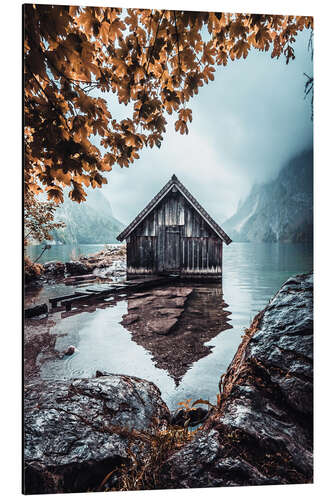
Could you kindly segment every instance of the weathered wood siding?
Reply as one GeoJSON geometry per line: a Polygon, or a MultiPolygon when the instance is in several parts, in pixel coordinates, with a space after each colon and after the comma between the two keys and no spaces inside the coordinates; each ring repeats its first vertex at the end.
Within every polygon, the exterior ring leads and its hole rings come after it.
{"type": "Polygon", "coordinates": [[[223,242],[184,197],[177,191],[168,194],[142,222],[138,225],[127,239],[127,260],[128,274],[149,274],[170,269],[180,271],[186,275],[222,274],[222,252],[223,242]]]}
{"type": "Polygon", "coordinates": [[[157,241],[156,237],[146,236],[138,236],[133,233],[127,240],[127,272],[136,274],[153,274],[156,270],[156,262],[157,250],[156,252],[157,241]]]}

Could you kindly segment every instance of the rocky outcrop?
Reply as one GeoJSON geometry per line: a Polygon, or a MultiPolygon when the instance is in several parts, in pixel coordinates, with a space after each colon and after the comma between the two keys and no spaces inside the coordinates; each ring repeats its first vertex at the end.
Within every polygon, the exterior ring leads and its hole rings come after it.
{"type": "Polygon", "coordinates": [[[162,488],[184,488],[221,486],[305,483],[312,482],[313,466],[312,460],[313,388],[313,275],[291,277],[273,298],[265,310],[256,317],[250,329],[246,331],[244,338],[226,374],[221,408],[215,410],[205,423],[202,430],[198,431],[193,440],[166,462],[161,478],[162,488]]]}
{"type": "Polygon", "coordinates": [[[207,417],[210,411],[201,407],[196,407],[189,410],[182,409],[178,409],[172,412],[170,421],[171,425],[182,427],[194,427],[198,425],[204,421],[207,417]]]}
{"type": "Polygon", "coordinates": [[[86,275],[92,272],[93,266],[88,263],[84,263],[80,261],[70,261],[66,263],[66,272],[70,275],[76,276],[81,275],[86,275]]]}
{"type": "Polygon", "coordinates": [[[47,277],[50,275],[52,276],[59,277],[63,277],[65,272],[65,264],[59,261],[49,261],[44,264],[44,272],[47,277]]]}
{"type": "Polygon", "coordinates": [[[31,494],[69,492],[84,492],[96,488],[107,474],[128,460],[128,447],[132,441],[136,454],[144,451],[137,445],[140,440],[140,431],[148,429],[157,422],[162,423],[170,418],[169,411],[161,399],[159,389],[152,383],[138,378],[119,375],[104,375],[91,379],[78,379],[70,381],[37,381],[26,385],[24,397],[25,407],[24,425],[25,493],[31,494]]]}
{"type": "Polygon", "coordinates": [[[66,271],[69,275],[74,276],[85,275],[93,272],[96,277],[105,278],[124,278],[126,274],[126,245],[117,245],[115,246],[109,246],[98,252],[87,256],[82,256],[77,259],[66,263],[66,271]]]}
{"type": "MultiPolygon", "coordinates": [[[[155,485],[159,488],[181,488],[252,485],[306,483],[312,482],[313,356],[313,275],[298,275],[289,279],[245,332],[243,339],[224,379],[221,404],[211,410],[188,413],[181,409],[171,416],[155,384],[136,378],[97,372],[96,378],[67,381],[42,381],[34,377],[25,387],[24,455],[25,459],[25,493],[83,492],[96,489],[105,476],[135,456],[140,460],[146,449],[147,430],[154,426],[173,425],[184,426],[203,423],[190,442],[172,454],[163,465],[155,485]],[[128,453],[130,447],[134,455],[128,453]]],[[[200,347],[189,343],[206,326],[207,333],[213,337],[215,330],[210,328],[218,319],[205,315],[193,289],[184,288],[180,293],[155,290],[156,297],[149,293],[133,294],[128,312],[122,320],[132,327],[133,340],[141,342],[139,324],[142,320],[140,310],[154,311],[155,298],[159,297],[168,316],[174,314],[178,324],[166,335],[157,335],[151,330],[144,330],[158,363],[162,363],[165,355],[174,358],[169,372],[179,375],[175,368],[181,358],[189,351],[188,360],[203,356],[200,347]],[[187,325],[194,325],[196,329],[187,331],[187,325]],[[178,316],[178,309],[185,310],[178,316]]],[[[44,355],[54,355],[55,336],[49,333],[42,337],[35,332],[35,342],[29,351],[25,349],[26,369],[33,377],[38,370],[36,352],[45,350],[44,355]]],[[[221,324],[227,320],[225,312],[221,306],[221,324]]],[[[119,486],[116,482],[106,484],[106,488],[119,486]]],[[[42,322],[51,327],[51,321],[46,317],[42,322]]],[[[26,320],[31,322],[31,336],[35,328],[33,320],[26,320]]],[[[214,295],[215,299],[222,305],[222,297],[214,295]]],[[[146,316],[142,328],[149,324],[146,316]]]]}

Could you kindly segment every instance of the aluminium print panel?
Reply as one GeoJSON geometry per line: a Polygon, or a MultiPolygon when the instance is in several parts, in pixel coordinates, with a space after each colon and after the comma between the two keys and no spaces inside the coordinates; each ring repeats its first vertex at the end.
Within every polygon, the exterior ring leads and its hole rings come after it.
{"type": "Polygon", "coordinates": [[[313,483],[313,20],[311,16],[125,8],[104,3],[101,7],[23,4],[24,218],[23,494],[31,494],[149,490],[313,483]]]}

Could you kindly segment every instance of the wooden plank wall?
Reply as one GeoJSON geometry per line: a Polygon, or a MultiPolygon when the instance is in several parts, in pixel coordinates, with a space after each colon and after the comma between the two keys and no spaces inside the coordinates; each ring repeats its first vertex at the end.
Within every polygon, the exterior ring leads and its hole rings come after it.
{"type": "Polygon", "coordinates": [[[175,193],[169,193],[144,221],[135,229],[127,240],[127,259],[128,273],[149,274],[156,272],[158,245],[158,226],[182,226],[180,243],[181,253],[181,265],[183,274],[210,273],[214,274],[222,272],[222,252],[223,242],[210,227],[179,192],[175,193]]]}
{"type": "Polygon", "coordinates": [[[158,226],[185,225],[185,237],[216,237],[216,235],[207,224],[180,193],[173,194],[169,193],[162,201],[134,231],[135,234],[145,236],[157,236],[157,230],[158,226]]]}
{"type": "Polygon", "coordinates": [[[222,273],[222,252],[223,244],[221,240],[217,238],[201,237],[196,237],[190,238],[184,237],[181,242],[182,250],[182,269],[185,274],[202,273],[206,271],[212,273],[222,273]]]}
{"type": "Polygon", "coordinates": [[[132,233],[127,242],[127,269],[128,273],[153,274],[156,269],[157,241],[156,237],[148,236],[137,236],[132,233]]]}

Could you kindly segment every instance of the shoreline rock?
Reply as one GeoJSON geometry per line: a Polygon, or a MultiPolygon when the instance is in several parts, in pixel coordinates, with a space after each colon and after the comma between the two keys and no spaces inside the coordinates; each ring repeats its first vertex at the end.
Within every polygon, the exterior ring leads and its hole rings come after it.
{"type": "MultiPolygon", "coordinates": [[[[24,421],[25,494],[72,492],[85,492],[91,489],[96,489],[107,474],[128,461],[127,451],[132,439],[131,433],[134,428],[137,433],[150,428],[158,422],[162,424],[170,419],[170,413],[160,396],[160,391],[153,383],[139,378],[120,375],[104,375],[89,379],[77,379],[69,381],[38,381],[26,385],[24,397],[25,410],[24,421]]],[[[138,439],[133,440],[134,451],[138,454],[144,452],[137,443],[145,444],[138,439]]]]}
{"type": "Polygon", "coordinates": [[[47,276],[63,277],[65,273],[65,264],[59,261],[49,261],[44,264],[44,274],[47,276]]]}
{"type": "Polygon", "coordinates": [[[77,276],[90,274],[91,273],[93,269],[93,265],[92,265],[88,263],[84,263],[80,261],[70,261],[65,263],[66,274],[68,274],[72,276],[77,276]]]}
{"type": "MultiPolygon", "coordinates": [[[[224,379],[221,405],[202,416],[204,423],[187,445],[172,454],[164,464],[156,487],[160,489],[312,483],[313,477],[312,433],[313,421],[313,274],[294,276],[285,282],[263,311],[258,314],[245,334],[224,379]]],[[[134,377],[97,372],[96,378],[67,381],[33,381],[25,386],[25,493],[81,492],[96,488],[107,474],[122,464],[128,463],[129,429],[146,430],[158,423],[184,424],[186,415],[179,412],[172,415],[161,398],[159,390],[153,383],[134,377]]],[[[151,297],[146,294],[136,294],[126,320],[135,326],[138,321],[138,305],[145,303],[151,309],[151,297]]],[[[137,447],[133,450],[138,457],[144,448],[137,447]]]]}
{"type": "Polygon", "coordinates": [[[96,277],[107,278],[123,278],[126,274],[126,245],[117,245],[117,247],[107,247],[94,254],[78,257],[66,262],[55,261],[50,261],[43,264],[37,263],[33,265],[28,257],[25,258],[26,263],[25,282],[28,287],[32,287],[38,284],[42,285],[44,281],[62,281],[66,275],[72,277],[94,273],[96,277]]]}
{"type": "Polygon", "coordinates": [[[312,483],[313,479],[312,429],[313,423],[313,406],[312,395],[313,385],[312,350],[313,332],[313,274],[296,276],[287,280],[265,309],[256,317],[251,327],[246,333],[225,377],[222,407],[211,415],[190,443],[173,455],[165,464],[161,478],[161,488],[188,488],[249,485],[312,483]]]}

